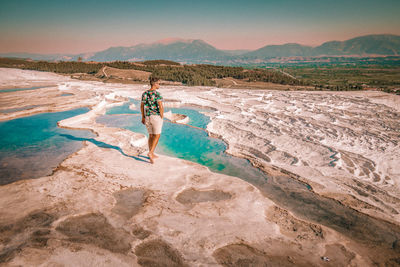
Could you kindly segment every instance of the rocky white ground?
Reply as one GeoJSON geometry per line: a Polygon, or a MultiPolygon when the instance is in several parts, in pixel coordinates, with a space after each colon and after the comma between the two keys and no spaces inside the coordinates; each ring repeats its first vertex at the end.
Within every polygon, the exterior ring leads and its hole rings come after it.
{"type": "Polygon", "coordinates": [[[339,200],[357,209],[377,217],[382,217],[395,223],[400,223],[400,97],[377,92],[341,92],[335,93],[323,92],[243,91],[213,89],[196,95],[203,101],[208,100],[208,104],[219,109],[216,113],[209,114],[213,122],[207,127],[210,132],[223,137],[229,144],[229,153],[252,159],[263,165],[274,165],[298,175],[319,193],[339,200]],[[389,106],[381,103],[386,97],[390,105],[394,99],[396,105],[389,106]]]}
{"type": "Polygon", "coordinates": [[[240,265],[259,266],[266,263],[272,266],[368,266],[376,264],[397,265],[400,261],[399,245],[400,227],[400,196],[399,101],[397,97],[378,92],[297,92],[240,90],[203,87],[162,87],[160,91],[166,102],[199,105],[217,110],[208,114],[212,121],[207,128],[209,132],[224,139],[229,145],[228,153],[247,158],[273,177],[287,177],[308,183],[314,192],[324,197],[336,199],[343,205],[373,217],[377,225],[381,224],[392,232],[376,232],[376,236],[385,235],[389,243],[382,243],[378,237],[352,237],[317,223],[300,219],[271,200],[256,187],[240,179],[210,172],[206,167],[162,155],[153,166],[140,153],[145,143],[144,137],[120,129],[110,128],[95,123],[95,117],[103,113],[106,107],[123,103],[128,96],[138,99],[147,86],[137,85],[105,84],[98,82],[84,82],[53,74],[0,68],[0,83],[2,88],[29,87],[38,84],[52,86],[36,90],[0,93],[1,109],[19,108],[24,105],[30,108],[10,113],[0,113],[0,121],[37,113],[66,110],[82,106],[89,106],[92,110],[87,114],[59,122],[62,127],[90,129],[98,134],[97,140],[121,147],[122,151],[98,147],[94,143],[86,142],[85,147],[61,163],[51,176],[17,182],[0,187],[0,261],[10,266],[27,265],[59,266],[98,265],[102,266],[131,265],[153,266],[161,263],[178,266],[240,265]],[[59,97],[62,93],[72,93],[68,96],[59,97]]]}

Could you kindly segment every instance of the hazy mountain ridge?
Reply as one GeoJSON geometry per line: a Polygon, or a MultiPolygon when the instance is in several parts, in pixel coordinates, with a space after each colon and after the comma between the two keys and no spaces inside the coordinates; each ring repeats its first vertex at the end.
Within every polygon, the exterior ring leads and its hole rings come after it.
{"type": "MultiPolygon", "coordinates": [[[[105,61],[126,60],[131,61],[148,60],[161,59],[177,61],[192,61],[200,58],[204,60],[210,60],[221,59],[229,57],[229,54],[212,46],[201,40],[179,40],[170,42],[166,41],[161,41],[150,44],[140,44],[129,47],[112,47],[94,54],[90,57],[84,59],[88,61],[105,61]]],[[[83,57],[80,53],[76,58],[80,56],[83,57]]]]}
{"type": "Polygon", "coordinates": [[[290,44],[278,45],[269,45],[259,49],[242,55],[242,57],[247,58],[264,58],[279,57],[302,56],[310,56],[314,55],[312,51],[313,51],[313,48],[308,46],[304,46],[299,44],[293,43],[288,43],[290,44]]]}
{"type": "Polygon", "coordinates": [[[370,35],[358,37],[345,41],[341,42],[335,41],[327,42],[318,47],[314,48],[315,54],[330,55],[396,55],[396,56],[400,54],[400,36],[394,35],[385,35],[370,35]]]}
{"type": "Polygon", "coordinates": [[[400,55],[400,36],[385,34],[379,35],[370,35],[353,38],[345,41],[330,41],[316,47],[306,46],[295,43],[291,43],[280,45],[268,45],[254,51],[238,50],[220,50],[202,40],[193,39],[168,38],[149,44],[140,44],[129,47],[111,47],[105,50],[97,52],[76,54],[77,55],[65,54],[53,54],[49,55],[24,53],[12,53],[0,54],[3,57],[17,57],[30,58],[36,60],[78,60],[79,57],[84,61],[114,61],[118,60],[125,61],[135,61],[159,59],[169,60],[186,63],[228,63],[254,61],[280,57],[306,56],[339,56],[352,55],[357,56],[380,55],[400,55]]]}
{"type": "Polygon", "coordinates": [[[369,55],[400,55],[400,36],[383,34],[381,35],[370,35],[358,37],[344,41],[332,41],[326,42],[319,46],[315,47],[306,46],[298,44],[269,45],[248,53],[241,56],[244,58],[259,58],[259,59],[275,57],[306,56],[318,56],[329,55],[333,56],[352,55],[364,56],[369,55]]]}

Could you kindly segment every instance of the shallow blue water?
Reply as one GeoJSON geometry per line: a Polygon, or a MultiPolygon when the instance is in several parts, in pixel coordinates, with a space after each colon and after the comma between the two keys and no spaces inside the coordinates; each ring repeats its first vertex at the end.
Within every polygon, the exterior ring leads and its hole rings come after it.
{"type": "MultiPolygon", "coordinates": [[[[163,130],[155,152],[191,161],[207,166],[213,171],[222,173],[247,179],[263,177],[266,178],[265,174],[258,169],[253,167],[247,160],[230,156],[224,152],[227,147],[225,143],[219,139],[210,137],[204,130],[197,129],[186,125],[172,123],[164,118],[163,130]]],[[[97,122],[113,127],[123,128],[148,135],[145,126],[141,123],[140,102],[131,99],[129,103],[107,110],[106,115],[98,117],[97,122]],[[130,110],[129,106],[133,102],[136,106],[135,110],[130,110]]],[[[165,112],[171,111],[174,113],[184,114],[189,116],[190,120],[188,124],[194,126],[205,129],[210,120],[208,117],[199,112],[205,111],[199,108],[184,107],[180,108],[166,108],[165,112]]]]}
{"type": "Polygon", "coordinates": [[[29,90],[33,90],[43,88],[46,86],[39,86],[41,87],[36,87],[22,88],[18,88],[4,89],[0,89],[0,93],[9,92],[22,91],[29,90]]]}
{"type": "Polygon", "coordinates": [[[71,136],[83,138],[90,138],[94,136],[90,131],[62,129],[57,127],[57,121],[88,112],[89,108],[79,108],[70,111],[50,113],[46,113],[0,122],[0,184],[6,184],[18,180],[32,178],[50,174],[53,168],[69,155],[82,147],[82,142],[72,140],[65,136],[71,136]]]}
{"type": "MultiPolygon", "coordinates": [[[[194,126],[199,127],[205,129],[207,125],[210,121],[209,117],[199,113],[200,112],[211,111],[209,110],[191,107],[183,107],[181,108],[165,108],[165,112],[171,111],[173,113],[177,113],[189,116],[190,120],[188,124],[194,126]]],[[[106,115],[127,114],[140,114],[140,101],[131,98],[130,101],[121,106],[114,107],[107,110],[106,115]],[[129,106],[134,103],[135,107],[133,110],[129,109],[129,106]]]]}

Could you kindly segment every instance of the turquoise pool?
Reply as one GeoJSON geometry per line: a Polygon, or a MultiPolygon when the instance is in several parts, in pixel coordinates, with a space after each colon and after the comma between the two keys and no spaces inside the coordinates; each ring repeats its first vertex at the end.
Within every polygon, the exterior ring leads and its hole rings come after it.
{"type": "MultiPolygon", "coordinates": [[[[224,152],[227,147],[225,143],[219,139],[208,136],[205,130],[198,129],[185,125],[172,123],[165,119],[163,126],[163,131],[155,152],[162,154],[192,161],[208,167],[213,171],[239,177],[246,179],[265,177],[267,176],[258,169],[253,167],[248,160],[230,156],[224,152]]],[[[100,116],[96,121],[111,127],[123,128],[148,135],[145,126],[141,123],[140,102],[132,99],[123,105],[109,109],[104,116],[100,116]],[[129,105],[133,103],[137,106],[134,110],[129,110],[129,105]]],[[[200,112],[209,111],[191,107],[183,107],[181,108],[166,108],[165,112],[171,111],[175,113],[183,114],[189,116],[190,120],[188,124],[194,126],[204,129],[211,120],[200,112]]]]}
{"type": "Polygon", "coordinates": [[[65,136],[73,136],[83,138],[91,138],[95,136],[89,131],[64,129],[57,127],[57,121],[88,112],[89,108],[80,108],[63,112],[46,113],[0,122],[0,141],[1,145],[0,152],[0,185],[10,183],[17,180],[33,178],[51,174],[53,168],[54,168],[69,155],[82,147],[82,141],[71,140],[65,136]]]}

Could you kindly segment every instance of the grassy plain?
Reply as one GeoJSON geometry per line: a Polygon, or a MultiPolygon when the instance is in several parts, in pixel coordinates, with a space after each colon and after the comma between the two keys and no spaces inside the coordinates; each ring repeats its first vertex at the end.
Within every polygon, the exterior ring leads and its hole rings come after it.
{"type": "Polygon", "coordinates": [[[286,72],[289,73],[295,77],[304,81],[309,84],[318,84],[335,87],[335,86],[354,85],[360,85],[365,89],[384,89],[388,88],[393,89],[400,89],[400,66],[382,67],[384,66],[337,66],[333,65],[334,66],[306,67],[286,67],[282,69],[286,72]]]}

